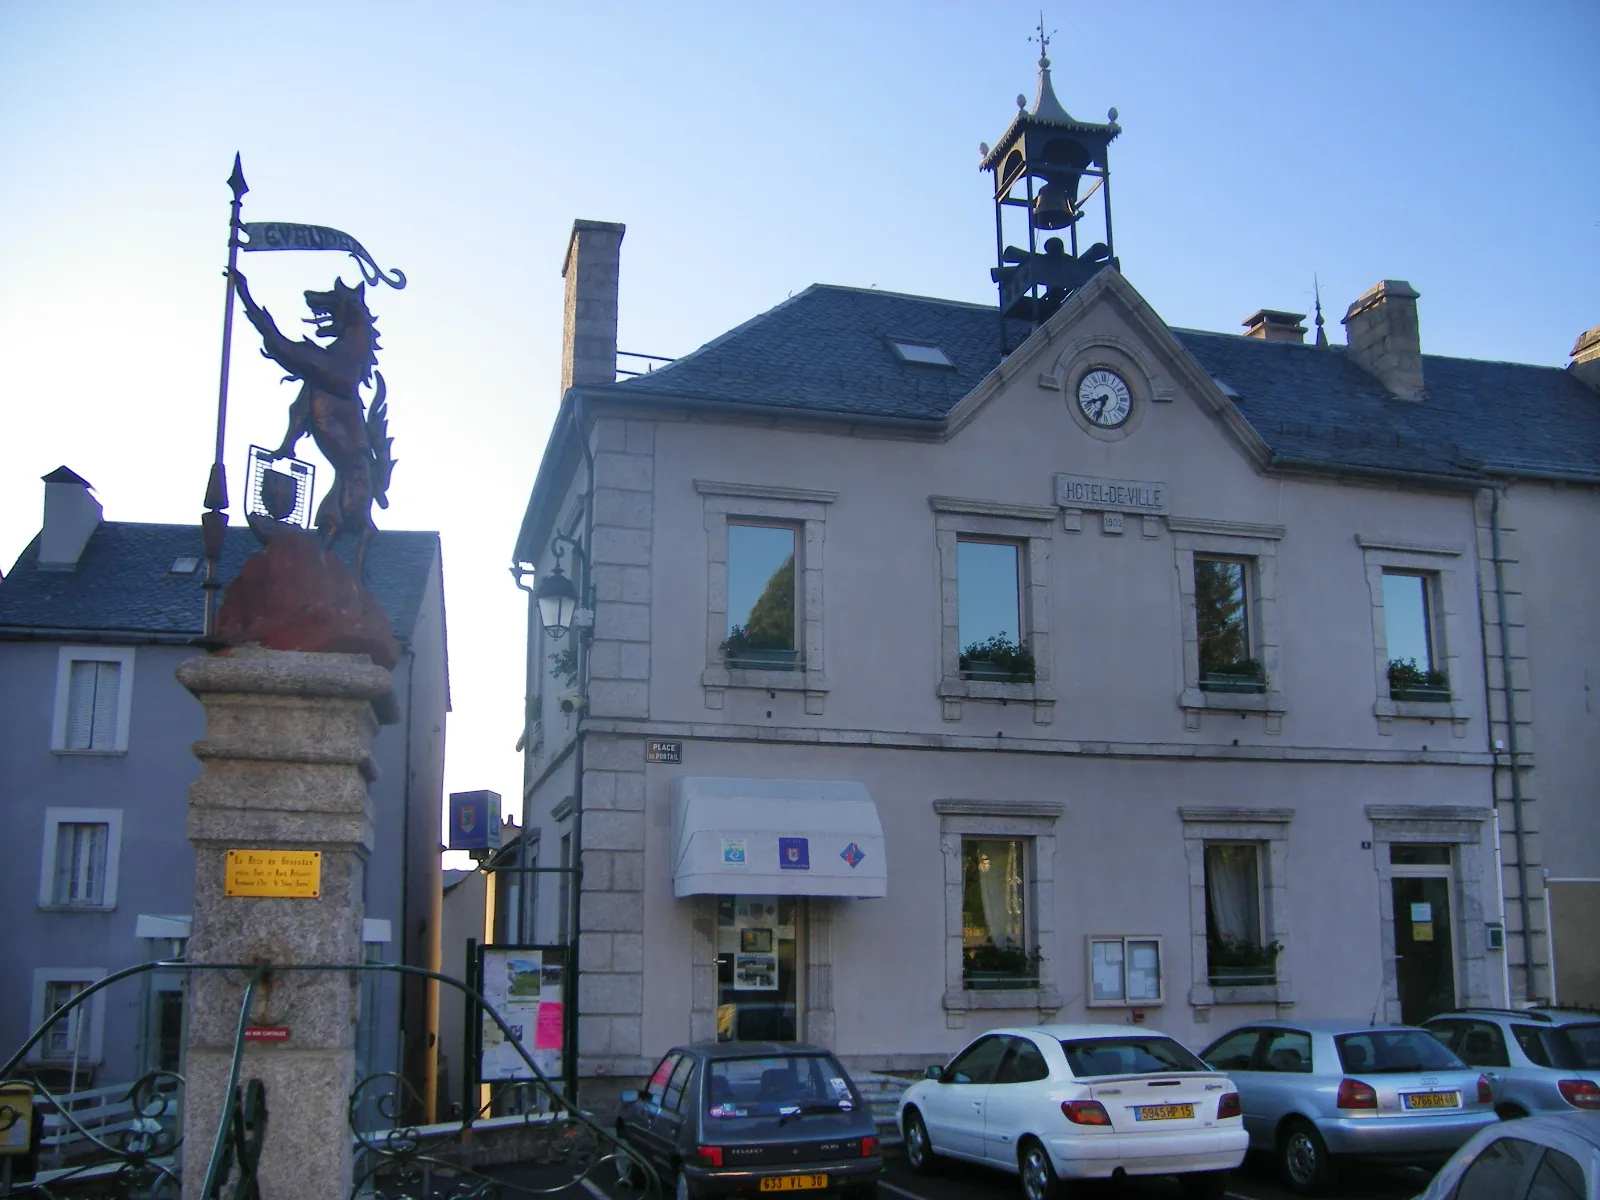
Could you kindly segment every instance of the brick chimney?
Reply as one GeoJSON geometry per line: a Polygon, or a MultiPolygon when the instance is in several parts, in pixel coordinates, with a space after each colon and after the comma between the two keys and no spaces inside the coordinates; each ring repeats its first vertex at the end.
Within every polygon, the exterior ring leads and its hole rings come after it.
{"type": "Polygon", "coordinates": [[[47,569],[70,570],[74,568],[88,540],[101,522],[102,507],[90,492],[91,484],[63,465],[44,477],[45,489],[44,518],[39,542],[38,565],[47,569]]]}
{"type": "Polygon", "coordinates": [[[610,383],[616,380],[617,335],[620,247],[625,231],[624,224],[581,219],[574,221],[562,271],[566,286],[565,291],[561,392],[576,384],[610,383]]]}
{"type": "Polygon", "coordinates": [[[1347,332],[1347,356],[1373,376],[1396,398],[1417,401],[1425,399],[1417,308],[1418,293],[1406,281],[1384,280],[1370,289],[1351,305],[1343,319],[1347,332]]]}
{"type": "Polygon", "coordinates": [[[1578,337],[1571,352],[1568,369],[1577,379],[1596,391],[1600,393],[1600,326],[1594,326],[1578,337]]]}
{"type": "Polygon", "coordinates": [[[1242,323],[1246,330],[1245,337],[1272,342],[1286,342],[1302,345],[1306,329],[1302,323],[1307,315],[1275,310],[1259,309],[1242,323]]]}

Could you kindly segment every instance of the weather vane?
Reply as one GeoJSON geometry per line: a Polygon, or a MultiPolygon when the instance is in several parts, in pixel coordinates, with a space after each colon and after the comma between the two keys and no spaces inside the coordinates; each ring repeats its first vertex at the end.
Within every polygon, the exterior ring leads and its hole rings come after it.
{"type": "Polygon", "coordinates": [[[1043,14],[1041,9],[1039,16],[1039,22],[1036,35],[1032,35],[1027,39],[1031,42],[1037,42],[1040,46],[1040,53],[1041,59],[1046,59],[1048,46],[1052,36],[1059,31],[1053,30],[1048,33],[1045,32],[1043,14]]]}

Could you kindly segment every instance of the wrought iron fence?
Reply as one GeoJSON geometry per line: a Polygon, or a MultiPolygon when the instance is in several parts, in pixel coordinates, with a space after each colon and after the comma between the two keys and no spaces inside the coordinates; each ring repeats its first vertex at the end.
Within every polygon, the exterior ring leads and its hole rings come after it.
{"type": "Polygon", "coordinates": [[[0,1196],[55,1198],[100,1196],[143,1200],[180,1200],[185,1172],[202,1171],[204,1200],[259,1200],[258,1168],[270,1129],[270,1098],[261,1079],[240,1079],[251,1007],[257,987],[277,974],[292,972],[374,972],[425,977],[463,993],[465,1020],[492,1020],[526,1065],[527,1078],[501,1082],[477,1110],[457,1122],[424,1126],[401,1117],[426,1109],[414,1086],[395,1072],[381,1071],[361,1079],[348,1099],[348,1130],[353,1152],[352,1200],[465,1200],[552,1195],[576,1184],[601,1182],[613,1172],[630,1177],[644,1197],[662,1198],[661,1180],[649,1164],[632,1156],[617,1135],[575,1104],[546,1076],[502,1017],[479,991],[457,979],[418,967],[395,964],[208,964],[179,961],[144,962],[97,980],[52,1012],[0,1069],[0,1196]],[[225,1096],[230,1098],[200,1158],[183,1140],[183,1075],[156,1069],[140,1077],[92,1119],[30,1069],[28,1056],[61,1020],[76,1030],[97,995],[120,983],[155,971],[240,973],[244,982],[225,1096]],[[39,1164],[40,1133],[49,1123],[62,1164],[32,1171],[32,1178],[12,1179],[18,1155],[4,1155],[22,1120],[31,1120],[30,1152],[29,1165],[39,1164]],[[486,1123],[516,1139],[512,1162],[486,1167],[471,1162],[465,1148],[486,1123]],[[512,1091],[520,1092],[520,1107],[537,1109],[514,1121],[490,1116],[512,1091]],[[30,1106],[7,1098],[7,1088],[25,1087],[30,1106]],[[533,1180],[502,1178],[508,1165],[533,1180]]]}

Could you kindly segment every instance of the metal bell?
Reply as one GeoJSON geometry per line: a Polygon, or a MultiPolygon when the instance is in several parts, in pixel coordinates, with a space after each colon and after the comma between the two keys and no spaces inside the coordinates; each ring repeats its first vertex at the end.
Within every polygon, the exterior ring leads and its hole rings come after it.
{"type": "Polygon", "coordinates": [[[1050,230],[1067,228],[1079,219],[1081,214],[1076,210],[1074,199],[1076,179],[1071,185],[1053,181],[1047,182],[1035,196],[1033,208],[1033,223],[1036,228],[1050,230]]]}

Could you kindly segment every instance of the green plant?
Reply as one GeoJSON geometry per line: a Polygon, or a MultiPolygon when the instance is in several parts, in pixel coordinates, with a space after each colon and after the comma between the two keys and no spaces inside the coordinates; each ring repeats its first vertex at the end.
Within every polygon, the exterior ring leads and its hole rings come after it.
{"type": "Polygon", "coordinates": [[[1263,945],[1242,938],[1214,937],[1208,942],[1208,965],[1213,970],[1221,968],[1271,968],[1283,949],[1282,944],[1276,940],[1263,945]]]}
{"type": "Polygon", "coordinates": [[[1031,680],[1035,677],[1036,665],[1033,655],[1025,643],[1013,643],[1003,631],[982,641],[976,641],[966,647],[961,653],[959,663],[961,670],[967,670],[979,663],[990,665],[996,669],[1017,677],[1031,680]]]}
{"type": "Polygon", "coordinates": [[[553,673],[558,676],[565,676],[570,679],[576,676],[577,670],[576,650],[573,645],[569,644],[548,656],[552,666],[553,673]]]}
{"type": "Polygon", "coordinates": [[[763,650],[794,650],[792,639],[781,634],[747,629],[743,626],[735,625],[728,636],[720,645],[720,649],[727,654],[735,657],[744,651],[763,650]]]}
{"type": "Polygon", "coordinates": [[[1448,673],[1442,669],[1424,668],[1419,666],[1415,658],[1405,659],[1395,658],[1387,663],[1387,674],[1391,691],[1423,688],[1448,690],[1450,685],[1448,673]]]}
{"type": "Polygon", "coordinates": [[[1022,977],[1036,977],[1043,958],[1041,949],[1036,945],[1030,953],[1008,940],[1004,946],[988,942],[964,949],[963,956],[964,971],[1001,973],[1022,977]]]}
{"type": "Polygon", "coordinates": [[[1252,679],[1264,681],[1264,669],[1259,661],[1253,658],[1246,658],[1229,662],[1214,663],[1205,667],[1205,672],[1212,675],[1252,679]]]}

